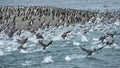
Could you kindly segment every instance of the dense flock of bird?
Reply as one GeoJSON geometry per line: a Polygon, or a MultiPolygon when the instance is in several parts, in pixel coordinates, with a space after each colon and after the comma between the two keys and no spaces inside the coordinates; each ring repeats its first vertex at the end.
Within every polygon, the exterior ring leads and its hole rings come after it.
{"type": "Polygon", "coordinates": [[[31,41],[34,42],[36,42],[34,43],[40,45],[44,48],[42,49],[45,50],[51,45],[55,43],[53,43],[56,38],[59,38],[59,40],[69,40],[73,38],[77,35],[82,35],[80,36],[84,37],[91,32],[98,31],[104,34],[98,38],[100,39],[97,40],[101,41],[101,43],[105,44],[105,45],[99,48],[91,50],[89,50],[79,45],[80,49],[88,53],[87,56],[89,56],[93,54],[95,52],[102,49],[107,46],[112,46],[115,41],[113,38],[114,38],[114,36],[120,35],[120,34],[117,30],[117,28],[120,28],[120,14],[119,10],[117,11],[110,11],[102,12],[98,11],[82,10],[66,9],[50,7],[29,6],[19,6],[15,7],[11,6],[0,6],[0,37],[1,35],[0,40],[11,40],[9,41],[16,40],[13,42],[17,42],[19,44],[17,47],[18,50],[25,50],[28,48],[23,46],[25,45],[23,44],[27,44],[25,43],[30,42],[30,40],[29,36],[31,36],[35,38],[36,39],[31,41]],[[20,23],[23,24],[23,22],[28,25],[21,27],[19,25],[20,23]],[[46,40],[50,42],[46,43],[45,42],[46,40]],[[43,17],[45,18],[45,17],[49,19],[43,19],[43,17]],[[111,29],[115,31],[110,32],[111,29]],[[36,22],[38,24],[35,26],[36,22]]]}

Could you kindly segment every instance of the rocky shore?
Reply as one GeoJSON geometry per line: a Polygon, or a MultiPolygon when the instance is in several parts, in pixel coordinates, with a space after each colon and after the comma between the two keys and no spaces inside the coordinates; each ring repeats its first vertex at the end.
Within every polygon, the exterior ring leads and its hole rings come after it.
{"type": "Polygon", "coordinates": [[[0,25],[2,30],[4,28],[9,25],[7,24],[14,23],[15,23],[17,27],[17,29],[25,29],[38,28],[45,29],[51,27],[60,27],[58,26],[62,25],[66,27],[69,27],[70,25],[74,26],[75,23],[82,24],[84,24],[88,22],[94,23],[98,22],[97,21],[95,21],[99,19],[101,23],[106,23],[104,24],[110,23],[108,24],[115,22],[116,20],[120,20],[120,13],[119,9],[118,11],[109,11],[101,12],[97,10],[81,10],[69,9],[65,9],[53,7],[49,7],[43,6],[42,7],[38,6],[0,6],[0,25]]]}

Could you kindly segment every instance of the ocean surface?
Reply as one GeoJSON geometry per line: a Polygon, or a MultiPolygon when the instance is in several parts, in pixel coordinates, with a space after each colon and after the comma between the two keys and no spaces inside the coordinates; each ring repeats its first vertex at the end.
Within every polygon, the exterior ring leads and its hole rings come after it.
{"type": "MultiPolygon", "coordinates": [[[[52,27],[47,30],[42,30],[40,29],[36,32],[42,33],[44,37],[45,38],[44,43],[48,43],[49,41],[53,40],[53,43],[46,49],[48,50],[43,50],[43,48],[42,46],[38,44],[38,41],[35,36],[28,31],[23,31],[23,32],[22,36],[26,36],[29,38],[28,42],[23,46],[27,48],[27,50],[18,50],[17,47],[21,45],[16,42],[16,39],[20,38],[18,37],[20,36],[14,35],[13,39],[8,39],[7,35],[3,32],[0,33],[0,68],[120,68],[120,35],[116,35],[113,39],[115,40],[114,44],[112,46],[108,46],[101,50],[96,52],[93,56],[89,57],[86,57],[86,55],[88,54],[81,50],[79,46],[85,47],[85,48],[93,50],[94,48],[98,48],[105,45],[106,44],[103,44],[98,40],[100,36],[104,35],[104,32],[112,32],[116,31],[116,32],[120,33],[120,22],[118,21],[117,21],[113,24],[107,24],[103,26],[102,27],[101,25],[103,24],[98,22],[98,23],[95,27],[93,24],[92,28],[84,27],[90,25],[88,24],[83,25],[84,28],[80,28],[81,25],[75,25],[75,27],[62,27],[62,26],[58,28],[52,27]],[[72,31],[69,35],[66,40],[62,39],[60,35],[69,30],[73,30],[72,31]],[[89,31],[88,33],[84,35],[83,32],[85,29],[89,29],[89,31]],[[52,34],[51,31],[55,31],[55,35],[52,34]]],[[[0,0],[0,5],[6,5],[4,6],[11,5],[15,6],[19,5],[23,5],[28,6],[26,5],[33,6],[49,6],[65,8],[80,9],[101,9],[99,10],[108,9],[119,9],[120,4],[120,0],[0,0]]]]}
{"type": "Polygon", "coordinates": [[[0,35],[0,67],[3,68],[50,68],[48,67],[55,68],[119,68],[120,66],[120,42],[119,44],[120,39],[120,35],[116,35],[113,39],[115,40],[114,44],[112,46],[108,46],[101,50],[96,52],[93,56],[89,57],[86,57],[87,53],[86,53],[80,49],[80,46],[84,47],[88,49],[93,50],[94,48],[98,48],[103,46],[106,44],[103,44],[98,40],[100,36],[104,35],[104,32],[107,31],[111,32],[118,31],[118,32],[120,31],[119,26],[113,26],[113,24],[108,26],[108,25],[101,27],[103,30],[99,30],[98,28],[99,25],[92,28],[90,30],[86,35],[83,34],[83,30],[86,28],[79,28],[80,25],[76,25],[75,27],[69,27],[65,28],[61,27],[57,29],[53,27],[47,30],[42,30],[40,29],[36,32],[42,33],[44,37],[44,43],[46,43],[46,45],[49,41],[53,40],[53,43],[46,49],[48,50],[43,50],[43,48],[42,46],[38,44],[38,41],[35,36],[28,31],[24,31],[21,35],[22,36],[27,36],[29,39],[27,43],[23,45],[28,49],[26,50],[20,50],[16,49],[21,45],[17,43],[15,39],[19,39],[19,36],[15,35],[14,36],[12,40],[8,39],[7,35],[4,34],[4,32],[1,32],[0,35]],[[61,36],[62,33],[68,31],[68,30],[72,30],[72,31],[66,39],[67,40],[62,39],[61,36]],[[55,30],[55,36],[50,32],[54,30],[55,30]],[[106,28],[102,28],[104,27],[106,27],[106,28]],[[96,30],[97,28],[98,30],[96,30]]]}

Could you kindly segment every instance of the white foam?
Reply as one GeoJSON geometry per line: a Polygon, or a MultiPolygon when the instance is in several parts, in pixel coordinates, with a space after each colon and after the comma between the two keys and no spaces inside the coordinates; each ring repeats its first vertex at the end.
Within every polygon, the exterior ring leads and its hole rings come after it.
{"type": "Polygon", "coordinates": [[[91,43],[93,44],[93,45],[101,43],[100,41],[95,41],[91,43]]]}
{"type": "Polygon", "coordinates": [[[23,31],[23,33],[19,36],[24,36],[29,37],[33,35],[28,31],[23,31]]]}
{"type": "Polygon", "coordinates": [[[116,48],[118,48],[118,45],[114,43],[112,46],[116,48]]]}
{"type": "Polygon", "coordinates": [[[20,52],[21,53],[28,53],[28,51],[26,50],[21,49],[20,52]]]}
{"type": "Polygon", "coordinates": [[[81,36],[81,41],[83,42],[88,41],[87,37],[84,35],[81,36]]]}
{"type": "Polygon", "coordinates": [[[4,53],[1,49],[0,51],[0,56],[3,56],[4,54],[4,53]]]}
{"type": "Polygon", "coordinates": [[[56,35],[58,36],[55,36],[51,39],[55,41],[56,40],[62,40],[62,39],[61,35],[56,35]]]}
{"type": "Polygon", "coordinates": [[[87,57],[84,55],[79,55],[75,54],[73,55],[68,55],[64,58],[66,62],[67,61],[70,61],[74,59],[83,58],[87,57]]]}
{"type": "Polygon", "coordinates": [[[30,65],[34,64],[33,63],[33,61],[24,61],[26,62],[22,63],[23,66],[30,65]]]}
{"type": "Polygon", "coordinates": [[[32,37],[29,37],[28,41],[35,43],[38,43],[38,41],[35,36],[34,34],[32,37]]]}
{"type": "Polygon", "coordinates": [[[73,45],[80,45],[80,43],[75,41],[73,41],[73,45]]]}
{"type": "Polygon", "coordinates": [[[93,38],[94,41],[98,41],[100,39],[96,38],[93,38]]]}
{"type": "Polygon", "coordinates": [[[71,57],[67,55],[65,58],[66,61],[71,61],[73,59],[71,57]]]}
{"type": "Polygon", "coordinates": [[[113,45],[109,46],[109,45],[104,48],[114,48],[119,49],[119,46],[118,45],[114,43],[113,45]]]}
{"type": "Polygon", "coordinates": [[[52,56],[47,56],[43,59],[42,63],[49,63],[54,62],[52,58],[52,56]]]}
{"type": "Polygon", "coordinates": [[[62,44],[64,45],[60,45],[60,47],[64,47],[68,45],[66,44],[62,44]]]}
{"type": "Polygon", "coordinates": [[[5,50],[5,51],[10,52],[12,49],[12,47],[7,47],[5,50]]]}
{"type": "Polygon", "coordinates": [[[1,41],[0,40],[0,45],[4,45],[5,44],[1,41]]]}
{"type": "Polygon", "coordinates": [[[120,24],[120,22],[118,21],[117,21],[113,23],[117,26],[119,26],[120,24]]]}

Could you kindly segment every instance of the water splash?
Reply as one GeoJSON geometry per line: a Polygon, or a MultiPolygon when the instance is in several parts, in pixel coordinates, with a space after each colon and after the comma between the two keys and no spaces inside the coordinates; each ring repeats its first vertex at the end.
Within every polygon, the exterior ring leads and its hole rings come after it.
{"type": "Polygon", "coordinates": [[[32,65],[33,63],[33,61],[24,61],[26,62],[22,63],[23,66],[32,65]]]}
{"type": "Polygon", "coordinates": [[[1,49],[0,51],[0,56],[3,56],[4,54],[4,53],[1,49]]]}
{"type": "Polygon", "coordinates": [[[1,41],[0,40],[0,45],[4,45],[5,44],[1,41]]]}
{"type": "Polygon", "coordinates": [[[28,41],[35,43],[38,43],[38,40],[37,40],[35,35],[34,35],[30,37],[29,37],[28,41]]]}
{"type": "Polygon", "coordinates": [[[54,62],[52,58],[52,56],[47,56],[43,59],[42,63],[49,63],[54,62]]]}
{"type": "Polygon", "coordinates": [[[61,36],[62,35],[58,35],[56,36],[55,36],[51,39],[55,41],[58,40],[63,40],[61,36]]]}
{"type": "Polygon", "coordinates": [[[98,41],[100,39],[96,38],[93,38],[94,41],[98,41]]]}
{"type": "Polygon", "coordinates": [[[86,36],[84,35],[81,36],[81,41],[83,42],[87,42],[88,40],[86,36]]]}
{"type": "Polygon", "coordinates": [[[20,52],[21,53],[28,53],[28,51],[26,50],[21,49],[20,52]]]}
{"type": "Polygon", "coordinates": [[[80,45],[80,43],[75,41],[73,41],[73,45],[80,45]]]}
{"type": "Polygon", "coordinates": [[[85,57],[87,56],[85,55],[79,55],[76,54],[72,55],[68,55],[64,58],[66,62],[67,61],[70,61],[74,59],[86,58],[85,57]]]}

